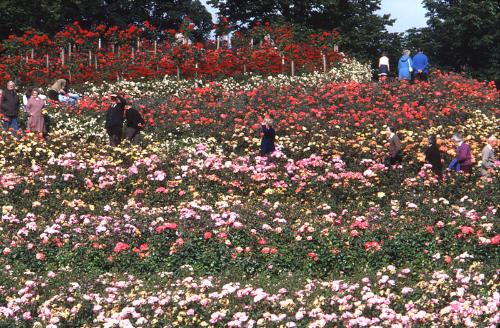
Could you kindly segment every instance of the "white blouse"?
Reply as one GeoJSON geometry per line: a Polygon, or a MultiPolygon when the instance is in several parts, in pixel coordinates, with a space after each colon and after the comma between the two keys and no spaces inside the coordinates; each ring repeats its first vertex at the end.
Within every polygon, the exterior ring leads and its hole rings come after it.
{"type": "Polygon", "coordinates": [[[387,65],[389,68],[389,58],[385,56],[382,56],[379,60],[379,68],[382,65],[387,65]]]}

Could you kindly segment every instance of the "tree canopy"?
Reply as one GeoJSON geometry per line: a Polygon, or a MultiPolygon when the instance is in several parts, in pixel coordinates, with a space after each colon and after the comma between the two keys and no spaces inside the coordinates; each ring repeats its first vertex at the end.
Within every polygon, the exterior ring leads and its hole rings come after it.
{"type": "Polygon", "coordinates": [[[498,83],[500,79],[500,2],[496,0],[423,0],[424,5],[428,11],[428,26],[424,28],[408,30],[406,37],[406,43],[410,46],[423,48],[430,56],[434,64],[445,68],[469,72],[480,79],[494,80],[498,83]]]}
{"type": "Polygon", "coordinates": [[[184,17],[188,16],[196,26],[196,36],[200,38],[208,35],[212,27],[212,17],[203,4],[198,0],[83,0],[1,0],[0,5],[0,38],[4,38],[11,34],[19,34],[29,27],[51,34],[58,32],[66,25],[78,20],[82,26],[87,27],[103,23],[109,25],[116,25],[122,28],[132,23],[140,23],[147,21],[161,29],[179,28],[184,17]]]}
{"type": "Polygon", "coordinates": [[[392,25],[394,21],[387,15],[379,15],[375,12],[380,8],[381,0],[257,0],[253,1],[231,0],[209,0],[208,3],[219,10],[219,14],[225,17],[240,29],[248,28],[257,22],[279,20],[289,23],[301,25],[312,29],[327,30],[335,29],[340,33],[342,50],[346,51],[362,59],[371,59],[378,54],[384,45],[391,42],[396,35],[387,32],[386,25],[392,25]]]}

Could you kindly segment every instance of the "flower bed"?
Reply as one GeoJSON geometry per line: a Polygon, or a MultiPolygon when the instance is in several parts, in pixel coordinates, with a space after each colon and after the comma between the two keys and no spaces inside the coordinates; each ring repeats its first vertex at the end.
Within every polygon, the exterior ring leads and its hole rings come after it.
{"type": "Polygon", "coordinates": [[[439,183],[422,160],[428,133],[437,133],[446,163],[453,157],[453,145],[448,139],[457,128],[464,131],[477,162],[486,136],[498,131],[499,94],[493,86],[451,74],[437,73],[429,83],[408,84],[338,83],[324,76],[252,78],[247,81],[226,80],[219,82],[124,82],[120,85],[88,86],[86,98],[78,109],[54,107],[48,109],[55,127],[47,143],[28,134],[17,140],[3,132],[0,141],[0,203],[3,209],[0,224],[0,264],[6,269],[0,273],[0,324],[30,326],[35,322],[56,326],[289,326],[492,326],[498,325],[498,273],[500,233],[498,227],[498,169],[488,181],[480,178],[477,166],[470,177],[450,174],[439,183]],[[107,147],[103,129],[103,102],[107,92],[124,88],[149,121],[141,147],[107,147]],[[385,154],[383,128],[386,123],[399,126],[404,150],[404,169],[389,170],[382,164],[385,154]],[[267,111],[277,121],[278,149],[269,161],[258,156],[258,117],[267,111]]]}

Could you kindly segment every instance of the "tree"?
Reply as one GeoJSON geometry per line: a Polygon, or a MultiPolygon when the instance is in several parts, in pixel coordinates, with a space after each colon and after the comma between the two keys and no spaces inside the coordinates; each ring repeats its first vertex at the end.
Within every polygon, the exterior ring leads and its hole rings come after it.
{"type": "Polygon", "coordinates": [[[219,14],[228,18],[231,23],[242,29],[247,28],[260,21],[273,21],[279,18],[288,23],[299,24],[309,28],[324,30],[336,29],[341,35],[341,44],[342,50],[363,59],[373,59],[380,51],[382,46],[398,36],[387,32],[386,25],[392,25],[394,21],[387,15],[380,16],[375,13],[380,7],[381,0],[257,0],[253,1],[231,0],[208,0],[210,4],[219,10],[219,14]]]}
{"type": "Polygon", "coordinates": [[[496,0],[424,0],[424,5],[428,11],[428,27],[417,30],[411,30],[406,37],[406,43],[420,46],[429,53],[432,61],[438,65],[448,69],[461,70],[472,73],[474,76],[484,79],[500,81],[500,28],[500,2],[496,0]]]}
{"type": "Polygon", "coordinates": [[[79,21],[83,27],[89,28],[97,24],[116,25],[124,29],[128,24],[139,24],[148,20],[160,29],[179,28],[184,17],[188,16],[196,26],[195,37],[199,39],[208,36],[212,27],[212,19],[210,14],[199,0],[63,0],[1,0],[0,5],[0,39],[6,38],[10,34],[19,34],[29,27],[51,34],[55,33],[74,21],[79,21]]]}

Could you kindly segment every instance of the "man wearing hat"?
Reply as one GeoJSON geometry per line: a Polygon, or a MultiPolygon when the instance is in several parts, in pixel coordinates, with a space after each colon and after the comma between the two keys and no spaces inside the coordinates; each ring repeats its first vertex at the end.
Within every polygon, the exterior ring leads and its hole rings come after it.
{"type": "Polygon", "coordinates": [[[121,142],[124,116],[124,110],[126,103],[125,99],[121,96],[117,94],[111,94],[110,96],[111,104],[106,112],[106,118],[105,127],[110,139],[110,144],[113,146],[117,146],[121,142]]]}

